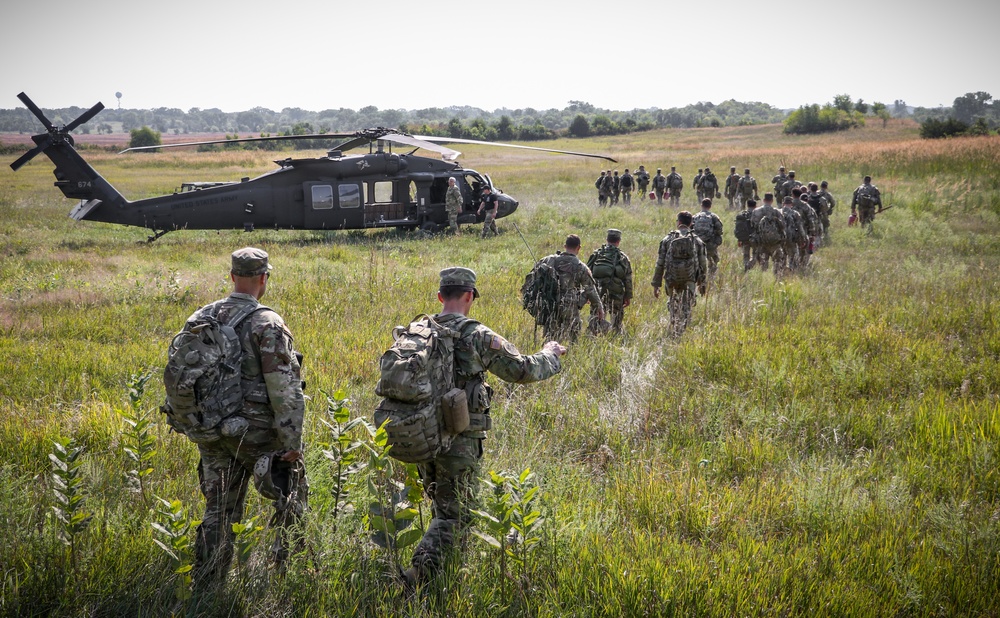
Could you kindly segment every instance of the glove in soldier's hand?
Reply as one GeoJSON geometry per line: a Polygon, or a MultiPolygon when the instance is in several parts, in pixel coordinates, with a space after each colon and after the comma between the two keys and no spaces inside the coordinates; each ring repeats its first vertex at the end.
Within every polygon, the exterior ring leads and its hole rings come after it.
{"type": "Polygon", "coordinates": [[[698,286],[698,291],[701,296],[705,296],[707,292],[707,286],[706,284],[702,284],[698,286]]]}

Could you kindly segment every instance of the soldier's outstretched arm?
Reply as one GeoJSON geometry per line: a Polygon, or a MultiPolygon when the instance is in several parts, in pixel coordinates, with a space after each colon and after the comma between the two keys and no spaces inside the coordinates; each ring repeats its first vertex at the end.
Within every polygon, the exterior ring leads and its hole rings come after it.
{"type": "Polygon", "coordinates": [[[304,398],[302,389],[300,364],[293,348],[293,339],[283,321],[275,314],[271,314],[259,332],[255,332],[261,359],[261,368],[271,407],[274,414],[274,428],[278,434],[281,445],[286,449],[292,451],[301,451],[301,442],[304,412],[304,398]]]}
{"type": "Polygon", "coordinates": [[[560,372],[561,368],[559,357],[566,349],[556,344],[546,343],[542,350],[533,355],[524,355],[511,343],[484,326],[479,326],[473,337],[473,342],[484,369],[508,382],[519,383],[529,383],[547,379],[560,372]]]}

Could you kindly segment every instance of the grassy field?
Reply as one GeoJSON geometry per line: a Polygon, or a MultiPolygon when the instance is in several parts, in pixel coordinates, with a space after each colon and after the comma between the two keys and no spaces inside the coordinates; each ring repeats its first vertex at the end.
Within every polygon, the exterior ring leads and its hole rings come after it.
{"type": "MultiPolygon", "coordinates": [[[[727,228],[719,276],[681,340],[668,338],[666,306],[649,288],[658,240],[672,228],[675,211],[635,202],[632,207],[598,210],[593,183],[601,167],[590,160],[468,146],[462,159],[522,202],[517,214],[499,222],[501,237],[481,242],[475,234],[427,239],[398,233],[179,232],[147,246],[144,230],[73,222],[43,156],[16,173],[0,171],[0,533],[0,613],[8,615],[108,616],[127,615],[610,615],[963,615],[996,616],[1000,611],[1000,292],[1000,137],[919,141],[914,122],[893,122],[831,136],[783,136],[779,126],[661,131],[621,137],[557,142],[552,147],[613,154],[623,168],[677,166],[689,187],[696,168],[710,165],[722,179],[730,166],[749,167],[764,187],[782,162],[802,180],[828,180],[837,201],[830,244],[815,255],[810,272],[777,280],[768,272],[743,273],[732,233],[733,213],[719,212],[727,228]],[[482,294],[472,314],[528,352],[535,346],[530,318],[520,307],[517,291],[533,261],[511,223],[516,222],[536,257],[553,252],[570,231],[583,237],[585,254],[601,244],[606,228],[619,227],[636,272],[636,293],[622,338],[584,339],[570,349],[560,376],[535,386],[508,386],[495,379],[494,428],[486,444],[485,469],[516,475],[529,467],[540,490],[538,543],[502,562],[492,546],[472,537],[462,566],[438,593],[409,602],[385,576],[393,555],[367,540],[368,469],[355,475],[354,510],[336,510],[334,463],[322,453],[333,441],[324,394],[344,389],[352,415],[371,416],[379,355],[390,343],[390,328],[436,307],[437,272],[450,264],[476,269],[482,294]],[[279,580],[265,568],[268,541],[263,532],[244,536],[248,557],[221,595],[186,601],[176,587],[175,563],[155,542],[156,496],[181,502],[199,516],[195,447],[158,420],[162,386],[154,376],[133,408],[126,388],[132,376],[162,369],[169,340],[194,308],[228,293],[228,254],[249,243],[269,250],[275,267],[265,302],[283,314],[306,357],[308,467],[312,492],[306,531],[308,548],[279,580]],[[59,437],[84,447],[77,468],[83,511],[94,516],[68,549],[61,541],[51,454],[59,437]],[[851,191],[868,172],[894,208],[879,216],[872,236],[846,226],[851,191]],[[156,421],[144,493],[129,478],[127,415],[138,410],[156,421]]],[[[184,181],[233,179],[270,170],[274,153],[87,154],[95,168],[130,199],[167,193],[184,181]]],[[[247,514],[266,521],[268,505],[251,495],[247,514]]]]}

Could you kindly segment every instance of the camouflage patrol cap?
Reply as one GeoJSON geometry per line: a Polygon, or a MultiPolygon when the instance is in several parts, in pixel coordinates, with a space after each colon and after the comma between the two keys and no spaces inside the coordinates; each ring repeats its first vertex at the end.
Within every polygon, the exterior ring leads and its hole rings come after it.
{"type": "Polygon", "coordinates": [[[476,286],[476,273],[470,269],[463,267],[449,267],[440,271],[440,282],[439,287],[442,291],[446,288],[455,288],[467,291],[472,291],[474,294],[474,298],[478,298],[480,295],[476,286]]]}
{"type": "Polygon", "coordinates": [[[745,174],[749,174],[750,172],[750,168],[745,168],[744,171],[745,174]]]}
{"type": "Polygon", "coordinates": [[[269,262],[269,257],[267,252],[261,249],[250,247],[246,247],[235,251],[231,254],[231,272],[234,276],[243,277],[251,277],[261,275],[269,272],[272,268],[269,262]]]}
{"type": "Polygon", "coordinates": [[[823,188],[828,187],[828,182],[825,180],[823,180],[820,184],[821,188],[822,186],[823,188]]]}
{"type": "Polygon", "coordinates": [[[782,203],[785,204],[792,204],[794,203],[794,199],[790,196],[785,196],[783,199],[782,203]]]}
{"type": "Polygon", "coordinates": [[[606,240],[609,242],[615,242],[620,241],[622,237],[622,233],[620,230],[612,228],[607,230],[606,240]]]}
{"type": "Polygon", "coordinates": [[[790,177],[794,177],[796,174],[797,173],[793,170],[792,170],[788,172],[788,176],[790,177]]]}
{"type": "Polygon", "coordinates": [[[783,166],[779,166],[779,171],[785,171],[786,168],[783,166]]]}
{"type": "Polygon", "coordinates": [[[736,170],[736,166],[731,166],[731,171],[735,171],[736,170]]]}

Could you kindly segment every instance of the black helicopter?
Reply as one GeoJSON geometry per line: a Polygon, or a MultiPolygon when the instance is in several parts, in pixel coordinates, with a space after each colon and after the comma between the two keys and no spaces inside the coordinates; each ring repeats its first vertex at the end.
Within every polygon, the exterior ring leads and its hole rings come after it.
{"type": "Polygon", "coordinates": [[[307,139],[345,140],[330,149],[325,157],[277,160],[278,168],[255,178],[245,177],[235,182],[186,182],[173,194],[134,201],[127,200],[83,159],[75,148],[71,132],[98,114],[105,107],[100,102],[63,128],[54,126],[24,92],[16,95],[48,130],[31,138],[37,145],[10,165],[14,171],[42,152],[55,164],[56,186],[69,198],[82,200],[70,213],[71,218],[149,228],[150,242],[169,232],[184,229],[279,229],[344,230],[390,227],[436,231],[447,224],[445,197],[449,178],[455,178],[465,200],[459,219],[460,224],[482,221],[485,215],[477,215],[481,192],[487,187],[499,194],[497,219],[512,214],[519,202],[495,188],[489,176],[460,166],[455,160],[461,153],[438,144],[450,142],[484,144],[615,160],[607,156],[492,142],[410,135],[392,129],[374,128],[353,133],[263,137],[163,145],[122,151],[274,140],[307,139]],[[413,155],[420,148],[442,154],[441,159],[413,155]],[[343,152],[368,144],[369,154],[347,155],[343,152]],[[405,155],[391,152],[393,145],[413,147],[405,155]]]}

